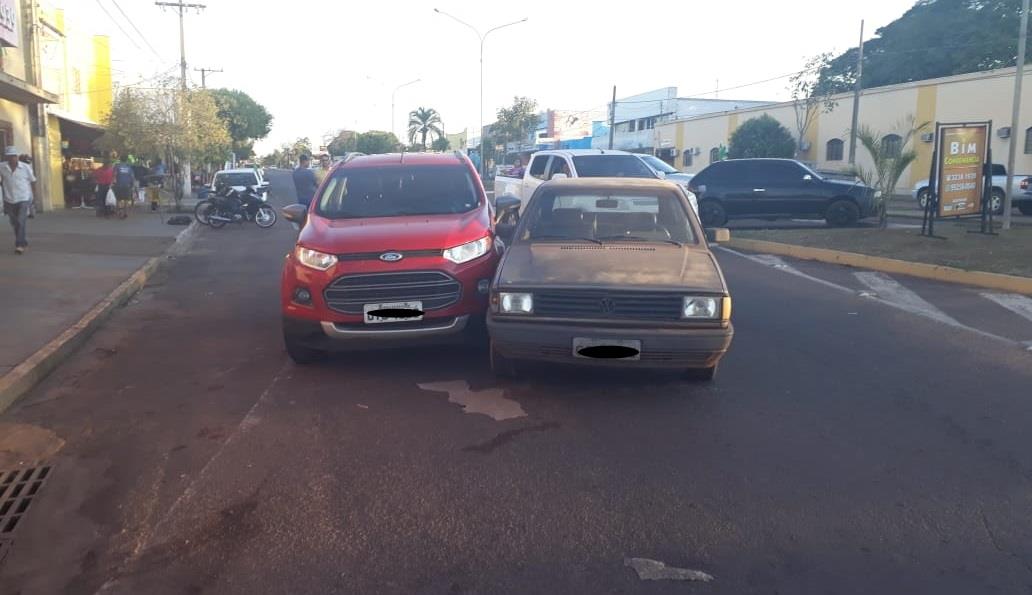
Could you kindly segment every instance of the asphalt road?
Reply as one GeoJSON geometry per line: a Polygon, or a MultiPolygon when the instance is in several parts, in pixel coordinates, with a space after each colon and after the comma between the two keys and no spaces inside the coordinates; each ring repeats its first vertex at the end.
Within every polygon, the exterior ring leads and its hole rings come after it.
{"type": "MultiPolygon", "coordinates": [[[[715,384],[699,386],[651,373],[616,375],[543,367],[517,381],[497,384],[489,374],[483,346],[356,354],[302,369],[286,359],[279,335],[278,284],[280,261],[293,243],[293,230],[282,220],[271,230],[236,225],[202,232],[193,248],[108,322],[77,355],[0,420],[0,470],[40,459],[53,466],[51,475],[24,517],[0,571],[0,594],[67,593],[720,593],[1031,593],[1032,574],[1032,355],[1021,342],[1032,339],[1032,321],[975,290],[879,276],[849,269],[718,252],[735,300],[736,337],[715,384]],[[626,560],[642,557],[709,574],[712,582],[642,581],[626,560]]],[[[286,203],[291,193],[285,173],[272,172],[273,200],[286,203]]]]}

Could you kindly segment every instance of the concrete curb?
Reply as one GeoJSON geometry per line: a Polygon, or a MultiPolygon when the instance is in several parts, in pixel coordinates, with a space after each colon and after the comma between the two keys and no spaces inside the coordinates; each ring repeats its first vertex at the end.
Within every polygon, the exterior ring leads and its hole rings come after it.
{"type": "Polygon", "coordinates": [[[1032,295],[1032,278],[1023,277],[979,271],[970,271],[946,266],[920,263],[854,253],[758,240],[733,238],[726,246],[749,251],[783,255],[805,260],[811,260],[912,276],[940,281],[974,286],[1023,294],[1032,295]]]}
{"type": "Polygon", "coordinates": [[[94,331],[110,317],[116,309],[128,302],[133,295],[145,286],[148,280],[170,256],[181,254],[188,248],[201,226],[195,220],[177,235],[174,242],[163,254],[150,258],[126,280],[92,308],[75,323],[0,378],[0,413],[5,411],[80,347],[94,331]]]}

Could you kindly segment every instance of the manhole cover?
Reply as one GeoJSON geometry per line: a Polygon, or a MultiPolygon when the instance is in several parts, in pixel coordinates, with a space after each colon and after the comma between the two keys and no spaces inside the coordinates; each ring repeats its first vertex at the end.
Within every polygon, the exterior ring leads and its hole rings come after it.
{"type": "Polygon", "coordinates": [[[51,470],[50,465],[30,468],[7,471],[0,471],[0,564],[6,558],[12,543],[12,537],[33,500],[39,493],[51,470]]]}

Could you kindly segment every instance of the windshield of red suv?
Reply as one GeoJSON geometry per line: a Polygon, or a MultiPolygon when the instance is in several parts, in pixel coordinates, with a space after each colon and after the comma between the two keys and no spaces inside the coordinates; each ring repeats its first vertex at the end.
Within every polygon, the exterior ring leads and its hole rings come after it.
{"type": "Polygon", "coordinates": [[[318,200],[316,214],[331,219],[453,214],[471,211],[479,205],[478,193],[468,170],[460,166],[402,166],[398,167],[374,167],[341,169],[331,177],[318,200]]]}
{"type": "Polygon", "coordinates": [[[656,174],[636,156],[632,155],[583,155],[572,158],[579,177],[620,177],[643,178],[658,178],[656,174]]]}
{"type": "Polygon", "coordinates": [[[694,238],[683,203],[675,193],[657,192],[638,193],[624,190],[618,191],[607,190],[589,191],[580,190],[567,192],[546,191],[530,203],[518,239],[522,241],[536,241],[651,242],[695,243],[694,238]]]}

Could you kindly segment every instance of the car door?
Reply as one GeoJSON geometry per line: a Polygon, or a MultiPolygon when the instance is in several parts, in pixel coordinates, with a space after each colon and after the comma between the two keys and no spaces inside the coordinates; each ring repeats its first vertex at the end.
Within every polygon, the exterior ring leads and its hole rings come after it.
{"type": "Polygon", "coordinates": [[[746,160],[723,162],[719,168],[715,168],[711,181],[707,182],[707,190],[706,195],[721,199],[728,216],[740,216],[754,213],[753,203],[755,199],[753,190],[754,186],[748,166],[750,162],[746,160]]]}
{"type": "Polygon", "coordinates": [[[553,156],[546,154],[543,155],[539,154],[533,156],[531,163],[524,178],[522,185],[522,192],[521,199],[524,205],[527,203],[537,187],[547,179],[549,168],[549,163],[553,156]]]}
{"type": "Polygon", "coordinates": [[[794,204],[798,199],[803,183],[803,173],[797,164],[789,161],[767,160],[759,160],[748,163],[747,168],[752,186],[749,190],[753,198],[748,213],[765,216],[795,214],[794,204]]]}
{"type": "Polygon", "coordinates": [[[572,178],[572,166],[566,158],[555,154],[548,168],[547,179],[549,180],[553,179],[556,174],[563,174],[568,178],[572,178]]]}

